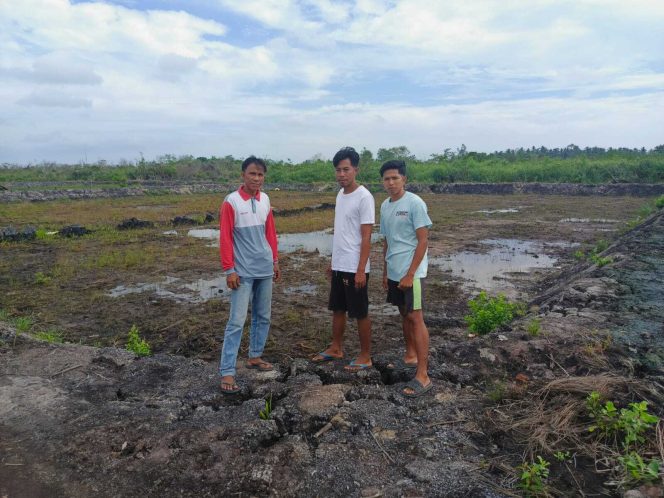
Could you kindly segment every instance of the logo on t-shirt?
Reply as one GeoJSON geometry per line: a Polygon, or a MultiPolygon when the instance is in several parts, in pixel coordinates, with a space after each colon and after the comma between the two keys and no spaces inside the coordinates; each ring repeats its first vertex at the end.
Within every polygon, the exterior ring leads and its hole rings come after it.
{"type": "Polygon", "coordinates": [[[404,217],[408,216],[408,211],[396,211],[395,214],[395,216],[399,217],[400,216],[404,216],[404,217]]]}

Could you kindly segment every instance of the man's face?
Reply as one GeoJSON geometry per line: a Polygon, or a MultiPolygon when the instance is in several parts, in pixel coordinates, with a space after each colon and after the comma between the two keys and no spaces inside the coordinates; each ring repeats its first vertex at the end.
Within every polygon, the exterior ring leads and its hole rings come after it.
{"type": "Polygon", "coordinates": [[[244,184],[246,190],[253,192],[260,190],[264,182],[265,176],[265,172],[262,166],[252,163],[242,173],[242,177],[244,184]]]}
{"type": "Polygon", "coordinates": [[[337,182],[341,187],[345,188],[353,184],[356,176],[358,172],[357,168],[353,167],[349,159],[344,159],[339,162],[335,168],[336,178],[337,182]]]}
{"type": "Polygon", "coordinates": [[[399,194],[403,190],[405,186],[406,181],[406,177],[399,173],[398,169],[389,169],[383,172],[383,181],[384,187],[387,193],[391,196],[399,194]]]}

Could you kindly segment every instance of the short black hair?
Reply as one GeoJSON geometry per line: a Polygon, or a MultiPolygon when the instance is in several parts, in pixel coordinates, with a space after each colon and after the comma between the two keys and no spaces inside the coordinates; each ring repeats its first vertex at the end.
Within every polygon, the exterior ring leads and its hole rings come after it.
{"type": "Polygon", "coordinates": [[[333,164],[335,169],[342,160],[348,159],[353,167],[357,168],[359,165],[360,157],[356,150],[352,147],[344,147],[335,154],[333,158],[333,164]]]}
{"type": "Polygon", "coordinates": [[[267,167],[265,161],[252,155],[252,156],[247,157],[242,163],[242,171],[244,172],[251,164],[255,164],[262,167],[265,173],[267,172],[267,167]]]}
{"type": "Polygon", "coordinates": [[[402,160],[391,160],[386,162],[381,166],[380,171],[380,175],[382,179],[385,171],[389,170],[394,169],[398,170],[399,174],[406,177],[406,163],[402,160]]]}

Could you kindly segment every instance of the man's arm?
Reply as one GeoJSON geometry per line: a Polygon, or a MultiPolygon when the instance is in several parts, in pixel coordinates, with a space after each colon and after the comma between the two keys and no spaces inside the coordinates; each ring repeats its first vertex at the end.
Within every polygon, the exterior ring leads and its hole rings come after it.
{"type": "Polygon", "coordinates": [[[413,285],[413,281],[415,273],[426,253],[428,246],[428,233],[429,231],[428,227],[421,227],[416,230],[417,244],[411,264],[405,276],[400,281],[398,286],[400,289],[411,288],[413,285]]]}
{"type": "Polygon", "coordinates": [[[355,288],[363,288],[366,284],[366,265],[369,258],[371,246],[371,236],[373,224],[362,224],[360,227],[361,237],[360,256],[355,277],[355,288]]]}
{"type": "Polygon", "coordinates": [[[234,208],[226,201],[222,204],[220,216],[220,255],[222,267],[227,276],[227,286],[231,289],[236,289],[240,286],[239,277],[235,271],[234,264],[233,235],[235,217],[234,208]]]}
{"type": "Polygon", "coordinates": [[[386,256],[388,248],[388,245],[387,238],[384,238],[383,243],[383,286],[384,290],[388,290],[388,282],[387,267],[386,256]]]}
{"type": "Polygon", "coordinates": [[[271,248],[273,257],[274,280],[279,282],[281,274],[278,261],[278,243],[275,223],[272,209],[271,208],[267,217],[265,226],[266,230],[266,238],[271,248]]]}

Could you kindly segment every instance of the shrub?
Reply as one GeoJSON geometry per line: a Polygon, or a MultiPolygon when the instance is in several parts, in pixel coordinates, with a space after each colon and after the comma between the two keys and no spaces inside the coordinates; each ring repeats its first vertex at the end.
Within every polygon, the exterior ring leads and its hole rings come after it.
{"type": "Polygon", "coordinates": [[[661,209],[664,208],[664,195],[662,195],[655,200],[655,206],[657,209],[661,209]]]}
{"type": "Polygon", "coordinates": [[[26,332],[30,330],[33,324],[32,318],[28,317],[19,317],[14,320],[14,324],[19,332],[26,332]]]}
{"type": "Polygon", "coordinates": [[[549,468],[550,463],[542,458],[541,456],[537,456],[537,461],[530,464],[525,463],[520,466],[521,473],[519,487],[524,490],[524,491],[527,496],[542,496],[546,494],[546,487],[545,482],[549,475],[549,468]]]}
{"type": "Polygon", "coordinates": [[[35,283],[38,285],[46,285],[50,283],[52,279],[47,275],[42,272],[36,272],[35,275],[35,283]]]}
{"type": "Polygon", "coordinates": [[[635,452],[631,452],[618,458],[623,467],[628,481],[645,482],[655,481],[659,479],[660,462],[655,459],[651,459],[647,465],[642,456],[635,452]]]}
{"type": "Polygon", "coordinates": [[[477,297],[469,301],[468,305],[472,313],[464,317],[471,331],[480,334],[486,334],[505,324],[511,322],[515,315],[520,312],[520,308],[517,304],[511,303],[506,300],[505,296],[501,294],[494,298],[489,298],[484,290],[477,297]]]}
{"type": "Polygon", "coordinates": [[[609,257],[602,257],[596,254],[592,254],[589,259],[598,267],[602,267],[613,262],[613,259],[609,257]]]}
{"type": "Polygon", "coordinates": [[[138,327],[134,324],[130,330],[128,336],[128,340],[126,345],[126,349],[134,353],[138,356],[148,356],[151,354],[151,350],[149,344],[144,340],[140,338],[138,327]]]}

